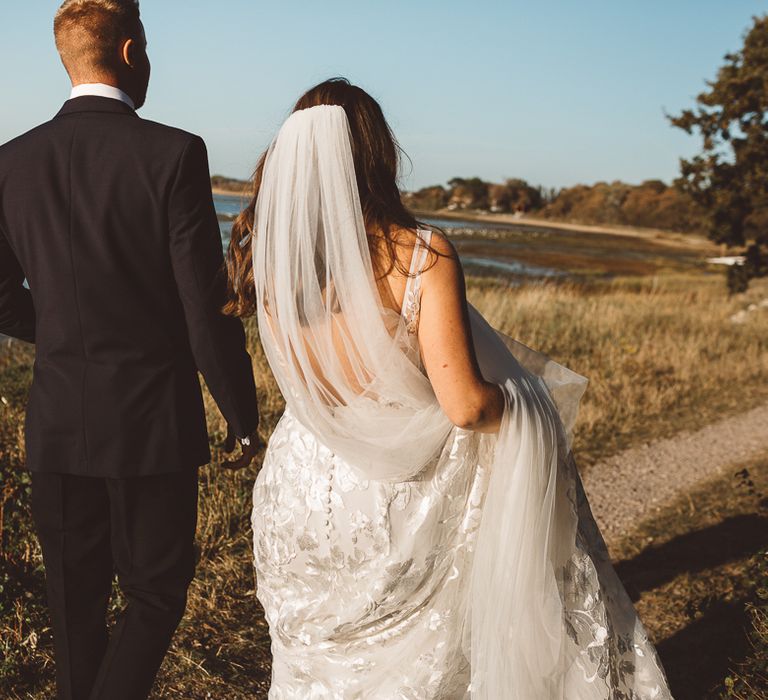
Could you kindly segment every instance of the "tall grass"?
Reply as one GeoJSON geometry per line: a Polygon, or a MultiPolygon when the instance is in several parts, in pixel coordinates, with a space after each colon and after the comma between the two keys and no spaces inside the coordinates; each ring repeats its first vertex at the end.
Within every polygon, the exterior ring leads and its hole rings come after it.
{"type": "Polygon", "coordinates": [[[768,398],[768,307],[749,313],[743,325],[730,320],[735,313],[768,297],[768,284],[755,285],[748,295],[730,298],[723,293],[722,280],[717,277],[668,276],[653,278],[620,279],[588,288],[577,286],[526,287],[506,293],[493,286],[470,285],[469,299],[482,311],[493,325],[589,378],[590,382],[580,413],[575,445],[582,466],[629,446],[688,428],[698,428],[734,410],[745,410],[768,398]]]}
{"type": "MultiPolygon", "coordinates": [[[[661,277],[657,279],[621,279],[587,288],[561,285],[509,288],[470,279],[469,299],[500,329],[591,378],[577,429],[576,450],[584,465],[632,444],[688,427],[700,426],[724,414],[742,410],[768,399],[768,308],[750,313],[745,324],[734,324],[729,317],[752,302],[768,297],[768,284],[756,284],[746,297],[726,298],[721,278],[661,277]]],[[[200,554],[199,573],[191,589],[188,611],[161,674],[156,691],[157,698],[226,698],[230,700],[264,697],[269,675],[269,638],[255,598],[250,549],[250,493],[255,471],[233,474],[219,470],[220,451],[214,447],[214,464],[202,472],[198,543],[200,554]]],[[[43,603],[43,571],[29,516],[29,480],[23,468],[22,426],[25,397],[31,374],[31,353],[18,348],[0,358],[0,448],[0,697],[41,699],[52,695],[52,664],[50,631],[43,603]]],[[[248,329],[263,417],[262,432],[266,440],[281,413],[283,405],[250,322],[248,329]]],[[[224,422],[206,392],[210,432],[215,446],[224,438],[224,422]]]]}

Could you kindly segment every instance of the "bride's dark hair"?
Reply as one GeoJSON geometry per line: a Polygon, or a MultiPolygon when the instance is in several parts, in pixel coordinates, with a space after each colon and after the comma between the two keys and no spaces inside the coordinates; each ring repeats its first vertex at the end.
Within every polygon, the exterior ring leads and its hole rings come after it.
{"type": "MultiPolygon", "coordinates": [[[[343,78],[335,78],[324,81],[308,91],[296,102],[293,112],[320,105],[337,105],[344,108],[351,128],[353,158],[365,225],[377,270],[381,274],[387,274],[396,266],[404,274],[408,274],[396,253],[396,234],[404,229],[415,230],[420,224],[402,202],[398,179],[402,151],[393,134],[377,101],[362,89],[343,78]],[[379,244],[383,240],[388,254],[383,262],[379,244]]],[[[243,317],[253,315],[256,310],[256,303],[251,248],[255,206],[261,184],[266,152],[259,158],[253,178],[253,195],[251,201],[234,222],[226,260],[228,276],[228,301],[224,308],[224,314],[243,317]]]]}

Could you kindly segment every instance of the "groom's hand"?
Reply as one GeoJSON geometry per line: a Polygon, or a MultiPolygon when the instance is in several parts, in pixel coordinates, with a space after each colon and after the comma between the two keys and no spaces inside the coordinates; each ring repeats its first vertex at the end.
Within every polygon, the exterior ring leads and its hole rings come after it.
{"type": "Polygon", "coordinates": [[[222,467],[229,470],[235,471],[243,469],[249,466],[253,461],[259,449],[261,443],[258,434],[258,430],[256,430],[243,441],[237,439],[229,425],[224,447],[225,454],[230,454],[234,451],[237,444],[241,445],[241,454],[236,459],[222,462],[222,467]]]}

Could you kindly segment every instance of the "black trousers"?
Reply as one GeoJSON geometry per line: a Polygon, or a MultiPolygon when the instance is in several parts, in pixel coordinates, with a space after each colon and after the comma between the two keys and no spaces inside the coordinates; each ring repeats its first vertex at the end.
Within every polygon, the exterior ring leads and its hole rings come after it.
{"type": "Polygon", "coordinates": [[[144,700],[148,695],[171,640],[185,610],[187,591],[195,572],[194,540],[197,516],[198,479],[197,468],[184,472],[126,479],[112,479],[44,473],[32,474],[32,505],[34,518],[43,553],[54,638],[58,700],[144,700]],[[127,604],[110,635],[107,629],[106,616],[115,572],[127,604]]]}

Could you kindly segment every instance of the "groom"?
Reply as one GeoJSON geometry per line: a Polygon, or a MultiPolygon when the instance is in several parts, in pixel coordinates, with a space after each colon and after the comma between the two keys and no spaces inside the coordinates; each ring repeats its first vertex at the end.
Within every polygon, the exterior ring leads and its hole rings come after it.
{"type": "Polygon", "coordinates": [[[0,147],[0,333],[36,343],[35,370],[27,414],[27,460],[32,473],[34,518],[43,551],[56,654],[58,697],[67,700],[134,700],[146,698],[184,609],[195,566],[194,541],[197,512],[197,468],[211,460],[197,369],[201,371],[233,434],[241,438],[242,455],[229,466],[243,467],[255,457],[258,416],[254,379],[241,323],[219,313],[225,301],[222,250],[203,140],[183,131],[140,119],[134,111],[144,104],[151,69],[137,0],[66,0],[55,17],[56,44],[73,85],[71,97],[51,121],[0,147]],[[114,572],[128,604],[110,636],[105,622],[114,572]]]}

